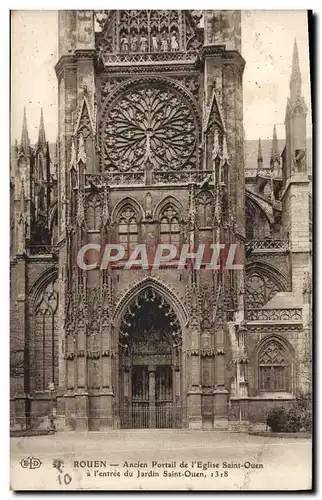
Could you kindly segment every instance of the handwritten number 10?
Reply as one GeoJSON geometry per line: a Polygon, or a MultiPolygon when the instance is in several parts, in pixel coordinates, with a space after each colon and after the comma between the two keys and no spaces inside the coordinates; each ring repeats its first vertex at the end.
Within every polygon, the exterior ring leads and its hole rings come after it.
{"type": "MultiPolygon", "coordinates": [[[[64,473],[63,480],[65,484],[66,485],[70,484],[70,483],[72,480],[71,476],[67,473],[65,475],[64,473]]],[[[61,477],[62,476],[58,475],[58,481],[61,486],[62,484],[62,482],[61,477]]]]}

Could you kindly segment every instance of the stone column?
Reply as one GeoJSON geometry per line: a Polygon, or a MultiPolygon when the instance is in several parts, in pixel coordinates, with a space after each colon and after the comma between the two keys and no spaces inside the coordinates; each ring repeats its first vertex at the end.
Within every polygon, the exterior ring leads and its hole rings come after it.
{"type": "MultiPolygon", "coordinates": [[[[16,356],[18,362],[25,360],[26,354],[28,357],[28,345],[27,326],[25,321],[26,293],[26,266],[25,255],[17,255],[17,264],[13,271],[16,275],[12,285],[18,288],[14,290],[16,299],[14,309],[12,312],[14,319],[11,324],[11,349],[17,352],[16,356]],[[19,282],[19,288],[17,285],[19,282]]],[[[11,415],[12,423],[11,428],[18,429],[26,429],[28,425],[27,417],[28,411],[28,404],[26,388],[28,392],[29,378],[29,374],[25,370],[20,368],[18,377],[10,379],[11,385],[11,415]]],[[[15,356],[12,352],[11,357],[15,356]]],[[[22,362],[22,367],[25,365],[22,362]]]]}
{"type": "Polygon", "coordinates": [[[112,340],[111,338],[112,334],[110,325],[104,323],[102,330],[101,345],[101,391],[100,402],[101,410],[100,429],[109,428],[114,427],[113,404],[114,393],[112,387],[112,363],[115,362],[115,356],[113,350],[112,340]]]}
{"type": "Polygon", "coordinates": [[[188,412],[188,424],[190,429],[202,429],[201,401],[202,393],[201,381],[200,364],[200,354],[199,349],[190,351],[188,359],[190,359],[188,370],[190,370],[191,376],[191,381],[189,389],[187,394],[188,412]]]}
{"type": "Polygon", "coordinates": [[[216,332],[216,382],[216,388],[214,391],[214,428],[218,428],[223,429],[228,427],[228,392],[225,387],[225,342],[224,338],[225,332],[223,326],[219,326],[218,330],[216,332]]]}

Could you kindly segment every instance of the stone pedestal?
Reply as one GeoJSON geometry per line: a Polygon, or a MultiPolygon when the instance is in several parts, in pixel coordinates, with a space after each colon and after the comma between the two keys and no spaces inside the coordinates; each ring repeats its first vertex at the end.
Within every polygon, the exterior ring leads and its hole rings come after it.
{"type": "Polygon", "coordinates": [[[223,430],[228,428],[228,397],[229,395],[227,390],[223,389],[214,391],[213,395],[214,411],[214,429],[219,429],[223,430]]]}
{"type": "Polygon", "coordinates": [[[63,431],[67,430],[65,412],[66,412],[65,407],[65,399],[63,394],[59,394],[57,397],[56,402],[56,414],[54,422],[55,423],[55,427],[57,431],[63,431]]]}
{"type": "Polygon", "coordinates": [[[201,401],[202,393],[201,388],[199,389],[193,389],[188,392],[187,397],[187,404],[188,410],[187,414],[188,424],[189,429],[200,430],[202,429],[201,401]]]}
{"type": "Polygon", "coordinates": [[[229,422],[229,430],[242,432],[243,431],[248,431],[249,427],[248,411],[249,405],[249,397],[242,398],[238,397],[231,397],[230,401],[229,422]]]}
{"type": "Polygon", "coordinates": [[[18,394],[14,396],[10,403],[10,430],[26,430],[28,427],[28,420],[26,416],[28,412],[27,413],[28,402],[25,394],[21,393],[23,394],[18,394]]]}
{"type": "Polygon", "coordinates": [[[114,427],[113,409],[113,405],[114,395],[112,391],[101,392],[100,399],[100,414],[101,412],[100,421],[100,426],[99,424],[100,430],[110,429],[114,427]]]}
{"type": "Polygon", "coordinates": [[[87,431],[88,429],[88,394],[87,392],[83,392],[81,393],[75,394],[75,409],[76,425],[75,430],[80,431],[87,431]]]}

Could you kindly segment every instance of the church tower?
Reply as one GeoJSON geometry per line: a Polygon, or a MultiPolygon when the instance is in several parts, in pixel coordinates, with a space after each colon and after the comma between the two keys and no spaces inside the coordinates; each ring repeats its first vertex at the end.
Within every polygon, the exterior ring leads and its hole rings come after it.
{"type": "Polygon", "coordinates": [[[283,159],[283,182],[284,188],[282,197],[284,221],[283,225],[284,231],[288,233],[292,251],[292,288],[297,293],[301,293],[305,270],[309,268],[310,240],[310,221],[308,215],[310,211],[309,207],[311,194],[310,180],[307,165],[307,146],[306,127],[307,107],[301,92],[301,85],[302,81],[299,62],[298,47],[295,39],[293,51],[292,68],[290,83],[290,96],[287,101],[285,120],[285,135],[286,141],[283,159]]]}
{"type": "Polygon", "coordinates": [[[242,80],[244,61],[241,55],[241,11],[120,10],[116,11],[59,11],[59,60],[56,66],[59,94],[58,186],[59,256],[59,306],[58,323],[59,367],[58,428],[103,429],[109,427],[185,427],[199,429],[228,428],[228,418],[237,419],[239,399],[248,394],[243,365],[246,361],[243,334],[244,310],[244,269],[195,269],[191,263],[180,265],[179,250],[187,244],[193,252],[199,244],[237,244],[242,249],[245,238],[244,219],[244,177],[242,80]],[[126,263],[134,247],[146,243],[148,255],[154,255],[159,243],[176,245],[177,255],[157,268],[126,263]],[[122,243],[124,250],[123,260],[101,265],[101,250],[107,244],[122,243]],[[77,254],[87,244],[93,251],[86,256],[87,271],[78,266],[77,254]],[[233,415],[229,417],[229,399],[234,395],[233,415]]]}

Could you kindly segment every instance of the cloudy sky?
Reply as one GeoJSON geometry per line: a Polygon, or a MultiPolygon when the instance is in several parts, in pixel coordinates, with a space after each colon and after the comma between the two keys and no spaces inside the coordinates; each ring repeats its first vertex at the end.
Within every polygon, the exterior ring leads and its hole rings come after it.
{"type": "MultiPolygon", "coordinates": [[[[262,11],[251,10],[242,12],[242,54],[246,62],[244,74],[244,125],[247,139],[256,139],[260,136],[264,139],[271,139],[273,125],[276,124],[279,138],[284,138],[284,119],[286,100],[289,93],[289,86],[294,38],[297,39],[302,77],[302,94],[310,108],[308,33],[306,11],[262,11]]],[[[11,106],[12,114],[12,140],[16,139],[20,140],[23,109],[26,105],[28,125],[31,142],[37,141],[41,105],[43,107],[47,139],[53,143],[57,136],[57,85],[54,67],[57,62],[57,42],[58,36],[57,11],[13,11],[12,18],[11,72],[12,92],[11,106]]],[[[310,135],[311,113],[308,114],[308,131],[310,135]]]]}

